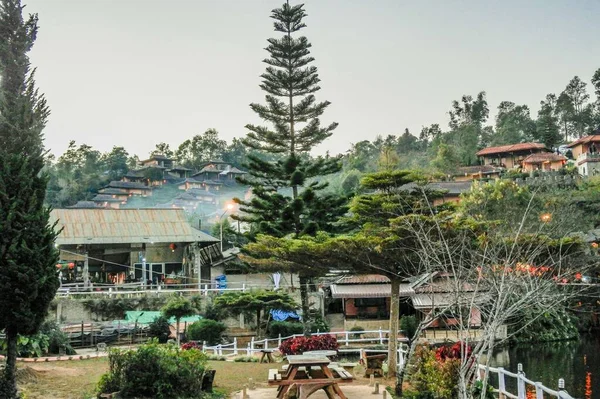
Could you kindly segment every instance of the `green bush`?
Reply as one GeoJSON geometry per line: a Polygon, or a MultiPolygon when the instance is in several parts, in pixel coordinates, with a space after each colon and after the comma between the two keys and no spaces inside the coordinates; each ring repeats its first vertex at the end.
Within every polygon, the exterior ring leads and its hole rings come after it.
{"type": "Polygon", "coordinates": [[[209,319],[217,321],[221,321],[226,317],[225,313],[222,308],[216,307],[212,304],[208,304],[205,309],[204,313],[204,317],[205,319],[209,319]]]}
{"type": "Polygon", "coordinates": [[[314,318],[310,323],[309,328],[310,326],[310,331],[314,333],[319,332],[329,332],[330,328],[326,321],[324,319],[320,314],[317,314],[314,318]]]}
{"type": "Polygon", "coordinates": [[[234,357],[234,362],[258,362],[258,358],[251,356],[239,356],[235,358],[234,357]]]}
{"type": "Polygon", "coordinates": [[[226,329],[226,327],[223,323],[209,319],[203,319],[193,323],[187,327],[186,337],[188,340],[201,341],[206,341],[208,345],[215,345],[221,343],[223,333],[226,329]]]}
{"type": "Polygon", "coordinates": [[[400,320],[400,327],[401,329],[409,340],[412,340],[417,329],[418,325],[418,323],[415,316],[402,316],[400,320]]]}
{"type": "Polygon", "coordinates": [[[268,330],[268,334],[270,338],[277,338],[280,334],[282,338],[283,337],[288,337],[297,334],[303,334],[303,327],[302,323],[297,322],[277,321],[272,321],[269,325],[268,330]]]}
{"type": "Polygon", "coordinates": [[[167,318],[163,316],[158,316],[154,321],[149,324],[148,335],[158,339],[159,343],[167,343],[170,333],[170,324],[167,318]]]}
{"type": "MultiPolygon", "coordinates": [[[[65,333],[61,330],[56,322],[52,321],[47,321],[42,324],[37,334],[25,336],[18,335],[17,348],[17,355],[20,357],[40,357],[49,354],[60,354],[60,349],[64,349],[65,355],[74,355],[75,352],[69,343],[69,340],[65,333]]],[[[6,340],[0,341],[0,350],[6,352],[6,340]]]]}
{"type": "Polygon", "coordinates": [[[181,398],[198,397],[201,391],[203,376],[206,370],[207,357],[201,351],[194,349],[183,351],[172,345],[159,345],[158,341],[154,339],[147,344],[139,346],[137,350],[122,350],[112,349],[109,353],[109,371],[101,377],[98,386],[98,393],[109,393],[118,392],[123,397],[132,398],[136,397],[161,399],[177,397],[181,398]]]}
{"type": "Polygon", "coordinates": [[[362,338],[362,332],[364,332],[364,328],[360,326],[355,326],[350,329],[350,331],[355,332],[357,332],[356,333],[352,335],[353,339],[358,339],[362,338]]]}
{"type": "Polygon", "coordinates": [[[51,354],[59,354],[61,349],[64,349],[66,355],[74,355],[76,354],[75,350],[71,347],[69,338],[60,328],[58,324],[54,321],[45,321],[40,328],[40,333],[46,335],[48,338],[48,348],[47,352],[51,354]]]}

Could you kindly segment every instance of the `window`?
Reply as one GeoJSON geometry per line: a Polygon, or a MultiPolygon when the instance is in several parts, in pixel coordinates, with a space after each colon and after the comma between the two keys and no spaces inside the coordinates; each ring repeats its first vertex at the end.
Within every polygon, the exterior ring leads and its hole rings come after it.
{"type": "Polygon", "coordinates": [[[354,300],[354,303],[355,307],[374,307],[385,306],[386,304],[386,298],[358,298],[354,300]]]}

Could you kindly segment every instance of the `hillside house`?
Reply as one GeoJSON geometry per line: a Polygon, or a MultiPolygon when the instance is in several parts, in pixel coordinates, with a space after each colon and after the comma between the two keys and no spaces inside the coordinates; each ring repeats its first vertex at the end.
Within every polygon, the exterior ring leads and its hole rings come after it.
{"type": "Polygon", "coordinates": [[[211,180],[202,180],[194,178],[187,178],[182,182],[178,185],[178,189],[187,191],[191,190],[219,191],[223,183],[219,182],[215,182],[211,180]]]}
{"type": "Polygon", "coordinates": [[[400,188],[409,191],[417,189],[422,189],[426,194],[430,195],[430,199],[433,206],[437,206],[448,203],[459,203],[461,194],[470,191],[472,184],[472,180],[467,181],[434,182],[425,184],[422,188],[416,183],[407,183],[400,188]]]}
{"type": "Polygon", "coordinates": [[[522,168],[524,172],[542,171],[546,172],[551,171],[557,171],[563,168],[567,161],[567,159],[565,156],[554,153],[547,152],[541,153],[532,154],[523,159],[522,164],[522,168]]]}
{"type": "Polygon", "coordinates": [[[181,283],[196,283],[199,275],[209,279],[211,262],[220,259],[219,240],[191,227],[184,212],[176,209],[53,209],[51,215],[51,222],[58,221],[58,228],[62,229],[56,240],[62,263],[72,263],[74,267],[62,271],[64,282],[85,282],[87,277],[91,282],[118,283],[140,280],[145,269],[146,279],[156,282],[161,281],[170,276],[181,283]]]}
{"type": "Polygon", "coordinates": [[[128,195],[133,196],[152,196],[152,188],[147,186],[142,183],[133,182],[115,181],[111,181],[105,188],[115,189],[119,189],[125,191],[128,195]]]}
{"type": "Polygon", "coordinates": [[[165,169],[172,169],[174,166],[174,160],[163,155],[154,155],[148,159],[140,161],[139,163],[141,167],[155,167],[165,169]]]}
{"type": "Polygon", "coordinates": [[[106,187],[108,188],[103,188],[99,190],[98,189],[98,194],[106,195],[110,195],[114,198],[119,199],[123,201],[127,201],[130,195],[127,191],[123,189],[114,188],[110,188],[106,187]]]}
{"type": "Polygon", "coordinates": [[[507,169],[518,168],[522,167],[522,161],[528,156],[532,154],[551,152],[544,144],[538,143],[520,143],[518,144],[514,144],[492,147],[485,148],[476,153],[484,165],[490,165],[503,167],[507,169]]]}
{"type": "Polygon", "coordinates": [[[579,174],[583,176],[591,176],[600,175],[600,127],[597,132],[599,134],[590,135],[580,138],[571,143],[567,147],[571,150],[577,166],[579,174]]]}
{"type": "Polygon", "coordinates": [[[92,198],[92,202],[96,203],[100,207],[104,208],[119,209],[121,205],[127,204],[126,198],[125,200],[106,194],[99,194],[92,198]]]}
{"type": "Polygon", "coordinates": [[[212,161],[205,164],[200,171],[191,176],[197,179],[206,181],[209,180],[230,185],[233,184],[237,184],[236,178],[243,175],[247,174],[247,172],[241,170],[227,163],[218,161],[212,161]]]}
{"type": "Polygon", "coordinates": [[[504,170],[503,168],[491,165],[477,165],[471,166],[461,167],[457,168],[456,172],[452,174],[453,180],[458,182],[475,180],[484,179],[499,179],[504,170]]]}

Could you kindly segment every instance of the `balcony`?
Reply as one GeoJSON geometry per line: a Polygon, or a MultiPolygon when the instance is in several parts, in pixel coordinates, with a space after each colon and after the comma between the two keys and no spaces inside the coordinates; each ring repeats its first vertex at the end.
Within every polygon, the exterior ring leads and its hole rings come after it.
{"type": "Polygon", "coordinates": [[[592,153],[587,152],[580,154],[577,158],[577,164],[580,164],[586,162],[600,162],[600,153],[592,153]]]}

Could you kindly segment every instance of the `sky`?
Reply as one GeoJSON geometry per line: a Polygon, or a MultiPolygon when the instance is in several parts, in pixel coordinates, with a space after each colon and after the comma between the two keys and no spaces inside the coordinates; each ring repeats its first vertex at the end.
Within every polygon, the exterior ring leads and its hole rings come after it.
{"type": "MultiPolygon", "coordinates": [[[[501,100],[530,105],[534,117],[545,94],[561,92],[572,77],[578,75],[587,83],[600,65],[598,46],[600,2],[595,0],[506,0],[502,1],[458,0],[305,0],[307,28],[302,31],[312,44],[312,52],[322,83],[316,99],[332,103],[323,116],[322,123],[339,122],[339,127],[315,152],[343,153],[360,140],[373,140],[378,135],[401,134],[406,127],[417,136],[422,127],[436,122],[446,129],[451,101],[464,95],[486,90],[492,117],[501,100]]],[[[39,14],[40,35],[30,55],[39,89],[45,93],[52,112],[45,133],[46,147],[57,156],[64,152],[70,140],[90,145],[103,152],[120,145],[143,158],[161,141],[176,147],[183,141],[214,127],[226,141],[246,135],[245,124],[261,122],[248,106],[252,102],[263,102],[264,94],[259,87],[267,38],[275,36],[269,11],[283,4],[280,0],[23,0],[26,12],[39,14]]]]}

